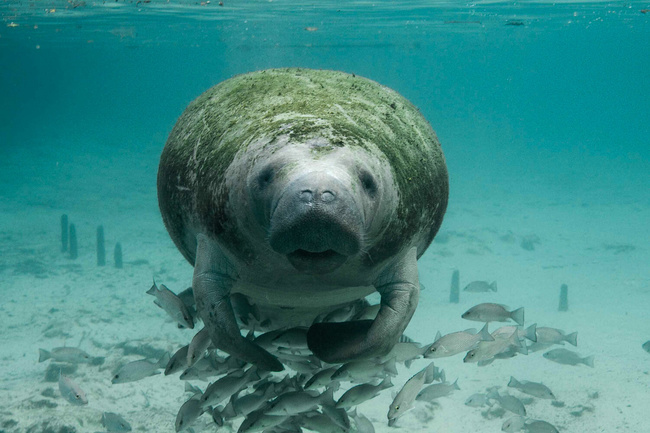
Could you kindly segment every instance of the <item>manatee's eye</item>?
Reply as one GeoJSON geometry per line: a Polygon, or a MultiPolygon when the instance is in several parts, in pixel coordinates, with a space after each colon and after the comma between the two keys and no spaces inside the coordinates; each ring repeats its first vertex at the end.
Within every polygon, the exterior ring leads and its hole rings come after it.
{"type": "Polygon", "coordinates": [[[359,179],[365,191],[373,198],[377,191],[377,184],[374,178],[371,173],[366,170],[361,170],[359,174],[359,179]]]}
{"type": "Polygon", "coordinates": [[[273,180],[274,176],[274,171],[272,167],[268,166],[269,167],[264,168],[258,176],[258,186],[262,189],[269,185],[273,180]]]}

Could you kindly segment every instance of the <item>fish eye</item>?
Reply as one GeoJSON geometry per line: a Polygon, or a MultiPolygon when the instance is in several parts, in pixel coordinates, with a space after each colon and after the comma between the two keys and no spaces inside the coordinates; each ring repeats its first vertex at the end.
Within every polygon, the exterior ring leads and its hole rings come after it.
{"type": "Polygon", "coordinates": [[[396,405],[395,408],[395,410],[399,410],[400,406],[398,405],[396,405]]]}

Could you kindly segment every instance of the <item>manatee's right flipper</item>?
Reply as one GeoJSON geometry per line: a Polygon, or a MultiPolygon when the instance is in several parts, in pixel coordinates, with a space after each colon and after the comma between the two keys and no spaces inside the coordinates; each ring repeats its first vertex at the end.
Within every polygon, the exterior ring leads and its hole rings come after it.
{"type": "Polygon", "coordinates": [[[375,282],[375,286],[381,297],[381,306],[375,320],[360,320],[338,323],[314,323],[309,329],[307,335],[308,345],[310,349],[318,358],[329,363],[340,363],[360,359],[386,355],[398,341],[415,311],[419,297],[419,283],[417,267],[417,251],[414,246],[404,256],[401,260],[383,272],[381,276],[375,282]]]}
{"type": "Polygon", "coordinates": [[[213,344],[218,348],[236,357],[253,364],[259,368],[270,371],[283,371],[283,366],[276,358],[256,344],[248,340],[242,336],[236,321],[230,299],[230,291],[235,282],[235,278],[228,262],[220,251],[207,236],[201,234],[197,236],[197,250],[192,284],[197,310],[210,334],[213,344]]]}

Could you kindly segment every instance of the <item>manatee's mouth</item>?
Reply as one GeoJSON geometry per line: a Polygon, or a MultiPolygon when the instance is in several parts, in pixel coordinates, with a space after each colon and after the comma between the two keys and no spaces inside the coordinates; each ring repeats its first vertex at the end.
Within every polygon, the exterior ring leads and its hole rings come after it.
{"type": "Polygon", "coordinates": [[[302,249],[298,249],[286,255],[291,264],[299,271],[310,274],[322,274],[331,272],[341,266],[347,260],[347,256],[330,249],[323,251],[312,252],[302,249]]]}

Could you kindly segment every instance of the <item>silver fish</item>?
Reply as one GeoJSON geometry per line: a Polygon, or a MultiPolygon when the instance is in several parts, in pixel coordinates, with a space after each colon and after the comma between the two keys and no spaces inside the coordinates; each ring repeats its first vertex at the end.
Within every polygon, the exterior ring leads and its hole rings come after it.
{"type": "Polygon", "coordinates": [[[271,341],[274,346],[279,346],[283,347],[301,349],[308,349],[307,342],[307,335],[308,327],[295,327],[286,330],[277,336],[271,341]]]}
{"type": "Polygon", "coordinates": [[[128,432],[132,430],[131,426],[123,417],[118,414],[110,412],[103,412],[101,419],[101,424],[105,427],[108,432],[128,432]]]}
{"type": "Polygon", "coordinates": [[[472,407],[481,407],[485,406],[488,402],[488,400],[486,394],[478,393],[476,393],[467,398],[466,402],[465,400],[465,405],[472,407]]]}
{"type": "Polygon", "coordinates": [[[335,406],[337,408],[342,408],[347,409],[358,405],[377,396],[382,390],[394,386],[391,382],[390,378],[385,378],[382,382],[376,385],[368,384],[362,384],[351,388],[340,397],[335,406]]]}
{"type": "Polygon", "coordinates": [[[260,379],[256,369],[253,367],[245,372],[242,370],[237,370],[232,372],[209,385],[206,389],[200,400],[203,407],[214,406],[218,404],[238,391],[247,386],[250,381],[260,379]]]}
{"type": "Polygon", "coordinates": [[[513,433],[522,431],[525,425],[526,418],[523,416],[513,416],[505,421],[502,425],[502,431],[508,433],[513,433]]]}
{"type": "Polygon", "coordinates": [[[537,337],[536,332],[537,328],[535,323],[524,329],[523,327],[517,326],[503,326],[495,330],[491,333],[492,337],[496,338],[505,337],[505,338],[509,337],[512,333],[516,331],[517,335],[520,340],[525,338],[533,342],[537,342],[537,337]]]}
{"type": "Polygon", "coordinates": [[[466,286],[462,291],[473,292],[491,292],[489,291],[497,292],[497,285],[496,281],[489,283],[486,281],[473,281],[466,286]]]}
{"type": "Polygon", "coordinates": [[[287,416],[268,415],[264,413],[264,407],[247,415],[243,422],[241,424],[237,432],[240,433],[251,433],[264,431],[264,430],[278,425],[284,422],[287,418],[287,416]]]}
{"type": "Polygon", "coordinates": [[[421,390],[416,397],[416,400],[420,401],[424,401],[431,402],[436,399],[442,397],[446,396],[450,394],[456,390],[460,390],[456,380],[453,384],[445,383],[439,383],[428,386],[421,390]]]}
{"type": "Polygon", "coordinates": [[[179,371],[183,370],[187,368],[187,356],[189,345],[185,345],[178,350],[170,359],[168,363],[165,368],[164,374],[167,375],[173,374],[179,371]]]}
{"type": "Polygon", "coordinates": [[[59,379],[58,383],[60,392],[63,398],[72,404],[80,406],[88,404],[88,401],[84,392],[77,384],[68,377],[62,374],[59,374],[59,379]]]}
{"type": "Polygon", "coordinates": [[[57,362],[63,362],[73,364],[92,364],[95,358],[80,349],[71,347],[58,347],[48,351],[43,349],[39,349],[39,363],[51,359],[57,362]]]}
{"type": "Polygon", "coordinates": [[[187,367],[191,367],[193,365],[201,358],[208,348],[212,343],[208,328],[204,326],[200,331],[196,333],[189,345],[187,352],[186,361],[187,367]]]}
{"type": "Polygon", "coordinates": [[[373,360],[352,361],[342,365],[331,377],[334,380],[343,380],[364,383],[377,378],[382,379],[386,376],[396,376],[397,372],[394,359],[382,363],[378,363],[373,360]]]}
{"type": "Polygon", "coordinates": [[[326,386],[330,384],[334,380],[330,377],[336,372],[337,368],[335,367],[331,367],[320,371],[314,374],[305,384],[304,389],[308,390],[326,386]]]}
{"type": "Polygon", "coordinates": [[[356,408],[350,411],[350,415],[354,421],[356,426],[356,431],[359,433],[375,433],[374,427],[371,421],[366,417],[362,414],[357,412],[356,408]]]}
{"type": "Polygon", "coordinates": [[[318,412],[310,412],[305,414],[300,415],[298,419],[301,426],[310,430],[321,433],[346,433],[349,431],[335,423],[329,416],[318,412]]]}
{"type": "Polygon", "coordinates": [[[480,341],[493,341],[494,339],[488,331],[487,322],[480,332],[459,331],[441,336],[439,332],[434,343],[429,346],[424,353],[424,358],[438,358],[452,356],[456,354],[470,350],[480,341]]]}
{"type": "Polygon", "coordinates": [[[395,359],[395,362],[404,363],[408,368],[413,360],[417,359],[425,353],[428,347],[423,347],[419,344],[414,342],[397,342],[388,354],[381,358],[385,361],[395,359]]]}
{"type": "Polygon", "coordinates": [[[333,401],[333,391],[331,388],[320,394],[316,391],[292,391],[284,393],[273,400],[265,410],[265,414],[270,415],[285,415],[290,416],[311,411],[319,406],[333,401]]]}
{"type": "Polygon", "coordinates": [[[154,303],[159,307],[168,313],[169,316],[182,326],[187,328],[194,329],[194,319],[189,310],[183,301],[163,284],[161,284],[159,289],[154,280],[152,287],[145,293],[147,293],[155,297],[154,303]]]}
{"type": "Polygon", "coordinates": [[[554,328],[546,327],[537,327],[536,332],[537,339],[537,343],[546,344],[563,344],[565,341],[574,346],[577,346],[577,331],[567,335],[562,330],[554,328]]]}
{"type": "Polygon", "coordinates": [[[498,391],[493,391],[487,394],[488,399],[493,399],[497,401],[502,408],[513,413],[517,415],[524,416],[526,415],[526,411],[525,407],[521,401],[517,398],[511,395],[507,394],[499,394],[498,391]]]}
{"type": "Polygon", "coordinates": [[[236,415],[245,416],[259,409],[272,398],[276,393],[273,385],[269,386],[260,393],[256,392],[237,398],[231,399],[233,409],[236,415]]]}
{"type": "Polygon", "coordinates": [[[198,417],[204,413],[204,409],[202,407],[199,399],[192,397],[183,404],[180,408],[175,421],[175,431],[179,432],[186,429],[190,427],[198,417]]]}
{"type": "Polygon", "coordinates": [[[538,420],[534,420],[531,422],[527,422],[524,428],[527,433],[559,433],[557,429],[551,424],[545,421],[538,420]]]}
{"type": "Polygon", "coordinates": [[[511,319],[521,326],[524,322],[524,307],[512,311],[508,311],[508,308],[504,305],[492,303],[482,303],[471,308],[460,316],[467,320],[483,322],[506,322],[511,319]]]}
{"type": "Polygon", "coordinates": [[[150,376],[159,374],[159,369],[166,367],[170,359],[169,354],[165,353],[158,362],[154,363],[145,359],[130,362],[122,366],[112,378],[112,384],[118,384],[136,381],[150,376]]]}
{"type": "Polygon", "coordinates": [[[376,304],[372,305],[368,305],[357,317],[354,318],[357,320],[374,320],[376,317],[379,310],[381,306],[381,304],[376,304]]]}
{"type": "Polygon", "coordinates": [[[521,344],[517,337],[516,331],[507,339],[502,339],[500,338],[493,341],[481,341],[476,348],[469,351],[464,358],[463,361],[467,363],[485,361],[489,360],[502,353],[507,351],[512,346],[521,347],[521,344]]]}
{"type": "Polygon", "coordinates": [[[387,415],[389,427],[393,425],[399,417],[412,408],[413,403],[425,382],[426,369],[423,369],[408,380],[399,392],[391,404],[387,415]]]}
{"type": "Polygon", "coordinates": [[[646,342],[642,345],[642,347],[646,352],[650,353],[650,340],[646,342]]]}
{"type": "Polygon", "coordinates": [[[532,396],[544,399],[550,399],[555,400],[556,398],[550,389],[541,383],[528,381],[524,380],[518,382],[512,375],[509,382],[507,386],[515,388],[522,392],[532,396]]]}
{"type": "Polygon", "coordinates": [[[584,364],[590,367],[594,368],[594,356],[582,357],[576,353],[562,348],[558,348],[549,351],[543,354],[543,357],[558,363],[566,365],[573,365],[584,364]]]}
{"type": "Polygon", "coordinates": [[[322,412],[326,415],[338,426],[342,429],[347,432],[350,430],[351,426],[350,420],[348,415],[345,409],[339,408],[334,407],[334,404],[323,404],[321,407],[322,412]]]}

